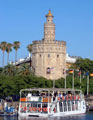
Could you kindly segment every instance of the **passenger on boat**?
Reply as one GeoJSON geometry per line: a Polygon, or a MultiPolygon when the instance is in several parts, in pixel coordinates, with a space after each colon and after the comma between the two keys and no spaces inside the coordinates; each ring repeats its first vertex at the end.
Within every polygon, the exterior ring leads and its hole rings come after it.
{"type": "Polygon", "coordinates": [[[60,99],[62,99],[62,95],[63,96],[61,92],[59,94],[60,99]]]}
{"type": "Polygon", "coordinates": [[[6,101],[4,103],[4,111],[8,105],[6,101]]]}

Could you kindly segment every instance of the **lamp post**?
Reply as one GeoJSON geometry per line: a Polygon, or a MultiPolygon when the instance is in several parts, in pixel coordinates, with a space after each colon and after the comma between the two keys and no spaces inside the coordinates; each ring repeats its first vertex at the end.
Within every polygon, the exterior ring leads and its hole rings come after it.
{"type": "Polygon", "coordinates": [[[89,92],[89,75],[87,75],[87,96],[89,92]]]}
{"type": "Polygon", "coordinates": [[[74,90],[74,68],[73,70],[72,81],[72,87],[74,90]]]}
{"type": "Polygon", "coordinates": [[[54,72],[54,67],[51,67],[51,69],[53,76],[52,75],[53,79],[53,88],[55,88],[55,83],[54,72]]]}
{"type": "Polygon", "coordinates": [[[81,88],[81,70],[80,72],[80,90],[81,88]]]}
{"type": "Polygon", "coordinates": [[[65,90],[66,88],[66,72],[65,74],[65,90]]]}

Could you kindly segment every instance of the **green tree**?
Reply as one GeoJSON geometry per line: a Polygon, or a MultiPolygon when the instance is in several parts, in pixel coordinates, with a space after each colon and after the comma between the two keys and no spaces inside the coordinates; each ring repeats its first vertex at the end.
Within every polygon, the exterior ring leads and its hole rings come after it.
{"type": "Polygon", "coordinates": [[[2,75],[11,76],[13,76],[17,74],[17,70],[16,66],[8,64],[8,65],[4,67],[2,71],[2,75]]]}
{"type": "Polygon", "coordinates": [[[6,49],[7,45],[7,42],[3,41],[2,43],[1,41],[0,48],[1,49],[3,54],[2,67],[4,67],[4,53],[6,49]]]}
{"type": "Polygon", "coordinates": [[[29,75],[30,73],[29,67],[28,64],[23,64],[21,65],[20,65],[17,71],[17,74],[20,75],[29,75]]]}
{"type": "Polygon", "coordinates": [[[9,62],[9,54],[12,50],[12,46],[14,46],[10,43],[7,43],[6,49],[7,55],[7,65],[9,62]]]}
{"type": "Polygon", "coordinates": [[[13,45],[13,47],[15,50],[15,63],[17,60],[17,52],[19,47],[20,49],[20,42],[19,41],[15,41],[13,45]]]}
{"type": "Polygon", "coordinates": [[[78,67],[84,74],[84,72],[88,72],[89,70],[90,73],[93,72],[93,61],[87,58],[85,59],[80,58],[82,59],[77,59],[76,64],[75,62],[76,67],[78,67]]]}

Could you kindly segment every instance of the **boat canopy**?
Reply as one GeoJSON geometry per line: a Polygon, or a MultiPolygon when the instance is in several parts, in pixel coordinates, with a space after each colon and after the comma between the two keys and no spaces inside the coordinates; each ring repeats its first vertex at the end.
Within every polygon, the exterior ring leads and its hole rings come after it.
{"type": "Polygon", "coordinates": [[[73,92],[78,92],[82,93],[82,91],[78,89],[73,89],[67,88],[69,89],[57,88],[30,88],[26,89],[21,89],[20,92],[27,91],[55,91],[56,92],[57,91],[68,92],[68,91],[73,92]]]}

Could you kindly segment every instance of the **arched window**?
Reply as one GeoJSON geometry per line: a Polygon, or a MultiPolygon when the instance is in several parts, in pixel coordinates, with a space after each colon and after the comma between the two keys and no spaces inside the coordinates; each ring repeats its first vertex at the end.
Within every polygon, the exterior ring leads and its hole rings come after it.
{"type": "Polygon", "coordinates": [[[46,72],[48,74],[52,73],[51,72],[51,71],[50,67],[47,67],[46,72]]]}

